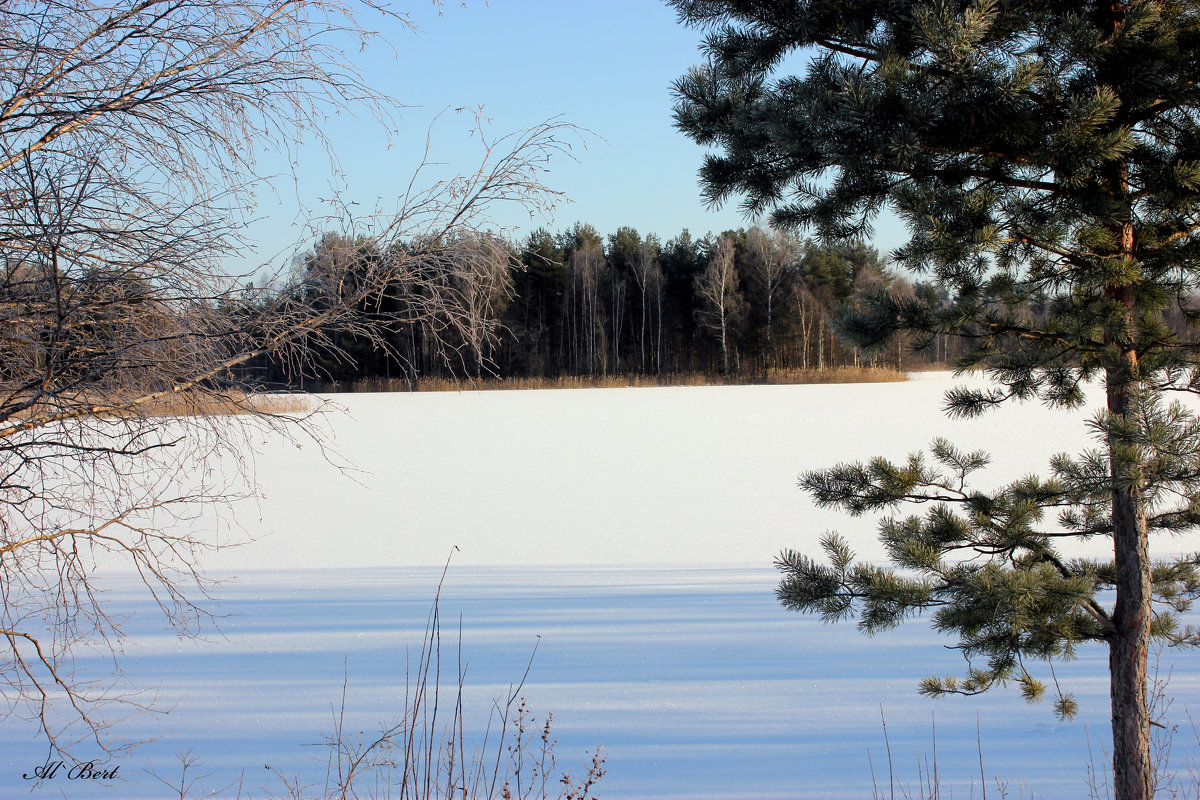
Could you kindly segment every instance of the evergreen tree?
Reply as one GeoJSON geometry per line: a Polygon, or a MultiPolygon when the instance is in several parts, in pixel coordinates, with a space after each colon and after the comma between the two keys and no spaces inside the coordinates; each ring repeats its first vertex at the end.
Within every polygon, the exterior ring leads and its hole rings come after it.
{"type": "Polygon", "coordinates": [[[550,231],[538,229],[529,234],[521,250],[522,269],[514,272],[513,301],[507,309],[503,324],[513,334],[501,340],[505,353],[500,367],[501,375],[533,375],[541,377],[565,369],[562,352],[566,349],[565,339],[569,326],[565,324],[564,309],[570,284],[570,277],[564,252],[556,243],[550,231]]]}
{"type": "MultiPolygon", "coordinates": [[[[700,173],[710,202],[741,196],[749,214],[771,212],[774,225],[811,227],[828,239],[868,235],[875,215],[886,206],[901,216],[913,236],[894,258],[953,299],[935,306],[926,292],[901,299],[882,290],[840,318],[840,328],[863,348],[880,347],[902,331],[928,342],[950,333],[970,344],[958,366],[987,372],[994,388],[950,393],[946,406],[952,415],[973,416],[1013,398],[1076,408],[1087,380],[1103,381],[1107,409],[1091,422],[1098,447],[1077,458],[1057,457],[1047,478],[1026,478],[992,494],[969,490],[964,482],[987,458],[935,441],[932,464],[919,455],[900,465],[880,460],[807,474],[802,481],[818,502],[861,514],[911,501],[927,503],[925,515],[884,520],[880,531],[896,570],[855,564],[842,539],[826,538],[829,566],[792,552],[781,555],[783,603],[837,619],[857,613],[866,632],[880,631],[925,608],[974,665],[963,679],[930,679],[926,693],[975,692],[1015,678],[1032,698],[1042,691],[1026,666],[1069,656],[1084,642],[1107,644],[1110,656],[1114,788],[1117,799],[1148,798],[1153,791],[1146,692],[1146,655],[1151,637],[1195,645],[1196,633],[1178,630],[1174,616],[1198,594],[1197,558],[1156,563],[1149,554],[1150,537],[1191,532],[1200,520],[1200,421],[1183,407],[1165,402],[1169,392],[1200,392],[1197,346],[1166,323],[1171,316],[1195,321],[1194,291],[1200,269],[1200,5],[1194,0],[905,0],[881,2],[671,0],[685,22],[708,28],[708,64],[677,81],[677,123],[693,140],[720,151],[708,156],[700,173]],[[1068,560],[1060,546],[1075,537],[1111,539],[1112,560],[1068,560]],[[779,75],[782,58],[798,50],[811,55],[803,76],[779,75]]],[[[1058,712],[1071,714],[1072,700],[1059,697],[1058,712]]]]}
{"type": "Polygon", "coordinates": [[[681,233],[667,242],[661,255],[661,266],[664,276],[663,292],[665,309],[663,313],[668,329],[669,342],[666,355],[666,372],[689,368],[694,363],[693,356],[700,335],[696,322],[694,284],[707,265],[709,245],[708,238],[696,239],[686,227],[681,233]]]}

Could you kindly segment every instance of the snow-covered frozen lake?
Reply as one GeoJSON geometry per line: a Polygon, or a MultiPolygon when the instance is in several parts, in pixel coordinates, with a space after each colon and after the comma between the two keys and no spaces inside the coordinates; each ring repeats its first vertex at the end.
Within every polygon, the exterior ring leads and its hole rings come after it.
{"type": "Polygon", "coordinates": [[[924,373],[905,383],[862,385],[694,387],[631,389],[343,395],[335,399],[345,410],[328,417],[331,445],[359,472],[344,476],[335,472],[316,447],[265,442],[256,460],[266,500],[259,509],[246,509],[240,520],[257,541],[211,560],[210,567],[229,569],[442,565],[455,545],[459,565],[589,565],[766,564],[783,548],[812,543],[827,528],[838,528],[861,545],[862,556],[882,556],[872,539],[873,521],[815,509],[795,483],[801,470],[878,456],[900,459],[942,434],[966,449],[986,448],[995,458],[987,478],[995,483],[1044,468],[1051,454],[1088,445],[1083,420],[1099,408],[1100,394],[1089,408],[1073,413],[1017,404],[970,421],[949,421],[941,415],[942,395],[955,382],[947,373],[924,373]]]}
{"type": "MultiPolygon", "coordinates": [[[[598,787],[602,798],[871,797],[873,775],[886,796],[888,771],[882,712],[897,778],[914,789],[936,753],[944,796],[980,797],[981,768],[995,797],[995,776],[1007,781],[1011,797],[1085,797],[1089,749],[1099,763],[1108,733],[1105,653],[1091,649],[1056,674],[1082,705],[1078,720],[1059,723],[1047,705],[1028,707],[1013,690],[976,698],[922,699],[915,686],[927,674],[961,671],[962,660],[920,621],[868,641],[850,625],[831,626],[784,611],[775,603],[771,559],[784,547],[814,550],[820,533],[836,526],[866,557],[878,556],[871,522],[815,510],[794,484],[801,470],[880,455],[899,458],[939,435],[994,454],[993,484],[1043,467],[1051,453],[1087,446],[1082,414],[1015,406],[970,422],[947,422],[938,411],[950,377],[934,374],[899,384],[340,396],[345,412],[326,419],[334,447],[360,470],[351,478],[338,473],[313,449],[263,441],[255,461],[266,499],[238,515],[252,542],[210,560],[214,573],[234,579],[219,590],[224,638],[184,642],[166,634],[135,594],[113,593],[117,607],[133,612],[130,679],[157,688],[170,714],[120,723],[129,737],[159,739],[120,761],[121,783],[51,781],[33,790],[21,778],[46,756],[18,723],[0,728],[0,796],[168,797],[171,791],[148,772],[176,778],[181,751],[197,759],[195,795],[241,781],[242,797],[284,794],[278,773],[320,786],[326,770],[320,743],[346,681],[350,718],[357,731],[392,721],[404,691],[406,653],[418,649],[441,566],[457,546],[442,596],[443,652],[454,650],[461,618],[468,724],[482,725],[492,701],[520,679],[536,643],[537,652],[522,692],[538,717],[553,711],[559,766],[577,773],[586,748],[603,744],[609,771],[598,787]]],[[[1200,665],[1195,654],[1174,655],[1170,689],[1180,721],[1184,706],[1200,710],[1200,665]]],[[[1190,728],[1175,741],[1176,764],[1198,754],[1190,728]]]]}

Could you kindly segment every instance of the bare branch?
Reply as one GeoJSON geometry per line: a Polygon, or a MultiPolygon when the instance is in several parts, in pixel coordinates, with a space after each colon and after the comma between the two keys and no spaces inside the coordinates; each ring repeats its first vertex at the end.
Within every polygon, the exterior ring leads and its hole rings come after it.
{"type": "Polygon", "coordinates": [[[275,411],[257,395],[256,366],[267,359],[295,373],[313,372],[321,359],[350,359],[345,340],[387,350],[393,332],[416,325],[443,354],[482,363],[496,336],[493,307],[508,292],[511,261],[506,243],[487,231],[495,204],[515,202],[534,210],[549,208],[562,197],[539,183],[548,159],[568,153],[580,134],[559,119],[496,138],[475,114],[482,154],[479,167],[421,190],[427,158],[395,210],[363,220],[341,219],[345,236],[329,236],[256,289],[243,284],[220,265],[237,250],[252,188],[263,183],[254,154],[319,137],[323,109],[351,104],[388,120],[399,105],[371,89],[343,58],[345,38],[374,39],[339,2],[290,0],[129,0],[106,7],[79,0],[0,3],[0,630],[9,646],[0,663],[7,714],[35,720],[52,748],[64,749],[86,737],[108,748],[104,732],[113,702],[141,709],[146,703],[119,688],[121,624],[105,610],[101,589],[114,567],[134,573],[168,621],[181,635],[194,635],[212,621],[203,608],[212,586],[202,571],[205,554],[222,545],[204,520],[256,492],[248,442],[266,430],[321,441],[312,414],[275,411]],[[73,670],[77,651],[108,646],[115,668],[108,682],[87,683],[73,670]]]}

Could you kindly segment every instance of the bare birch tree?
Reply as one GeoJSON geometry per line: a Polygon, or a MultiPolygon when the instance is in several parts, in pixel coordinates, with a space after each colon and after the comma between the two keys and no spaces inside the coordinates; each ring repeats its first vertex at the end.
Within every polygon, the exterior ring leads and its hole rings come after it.
{"type": "Polygon", "coordinates": [[[661,295],[662,272],[658,262],[659,245],[656,237],[652,233],[639,243],[636,260],[632,263],[632,273],[640,293],[639,369],[644,373],[646,369],[646,327],[648,312],[648,299],[651,292],[657,292],[661,295]]]}
{"type": "Polygon", "coordinates": [[[625,312],[625,303],[628,287],[625,277],[620,276],[610,263],[607,267],[609,279],[609,292],[611,316],[612,348],[612,373],[619,375],[621,371],[620,353],[625,312]]]}
{"type": "Polygon", "coordinates": [[[766,316],[764,352],[764,368],[769,371],[771,367],[774,300],[786,280],[795,260],[796,246],[794,238],[783,232],[775,230],[765,231],[758,227],[752,227],[747,233],[747,248],[750,252],[753,274],[762,290],[766,316]]]}
{"type": "Polygon", "coordinates": [[[446,342],[477,342],[487,335],[463,297],[465,262],[454,244],[478,235],[493,204],[510,200],[536,206],[555,200],[538,182],[547,159],[564,148],[562,123],[552,122],[496,140],[480,133],[485,153],[478,171],[422,189],[417,174],[394,214],[371,220],[378,258],[353,254],[304,263],[252,292],[220,267],[240,246],[241,223],[261,182],[253,155],[266,145],[291,146],[319,131],[324,108],[356,104],[387,118],[395,104],[375,93],[342,57],[346,37],[369,38],[340,4],[274,0],[130,0],[107,6],[79,0],[0,3],[0,674],[1,716],[31,719],[56,751],[87,743],[108,749],[115,702],[140,707],[142,697],[120,680],[121,623],[107,613],[101,589],[110,570],[131,570],[179,634],[194,634],[205,621],[203,555],[224,542],[193,522],[207,507],[255,491],[246,456],[247,433],[266,427],[302,437],[305,423],[264,410],[240,384],[254,359],[269,356],[303,371],[318,353],[338,355],[336,330],[386,346],[388,331],[402,325],[423,324],[446,342]],[[78,656],[98,648],[113,658],[109,674],[79,670],[78,656]],[[406,301],[384,310],[381,299],[399,290],[406,301]]]}
{"type": "Polygon", "coordinates": [[[723,374],[729,374],[729,335],[731,326],[739,317],[744,307],[744,302],[741,295],[735,256],[735,244],[729,236],[721,236],[713,248],[707,267],[696,279],[696,291],[701,303],[697,313],[700,323],[714,332],[718,337],[721,346],[723,374]]]}
{"type": "MultiPolygon", "coordinates": [[[[822,318],[824,311],[824,307],[811,291],[803,283],[798,281],[795,297],[801,342],[801,368],[805,370],[810,369],[810,344],[815,321],[822,318]]],[[[817,322],[817,339],[821,340],[821,328],[822,322],[817,322]]],[[[823,366],[823,360],[818,360],[818,370],[823,366]]]]}
{"type": "Polygon", "coordinates": [[[602,248],[599,243],[588,241],[571,255],[571,268],[577,282],[581,303],[582,333],[586,372],[591,375],[607,374],[607,338],[604,323],[604,313],[600,291],[601,283],[606,265],[602,248]]]}

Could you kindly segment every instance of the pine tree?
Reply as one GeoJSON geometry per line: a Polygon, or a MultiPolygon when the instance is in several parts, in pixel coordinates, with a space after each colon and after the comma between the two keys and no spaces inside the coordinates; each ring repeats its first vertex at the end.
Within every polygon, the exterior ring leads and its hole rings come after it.
{"type": "MultiPolygon", "coordinates": [[[[946,397],[949,414],[970,417],[1014,398],[1077,408],[1087,381],[1103,382],[1107,408],[1090,423],[1098,446],[1080,457],[1055,457],[1048,478],[1025,478],[993,493],[973,491],[965,482],[988,458],[936,441],[930,459],[841,465],[801,479],[818,503],[857,513],[893,509],[906,501],[926,503],[924,515],[888,518],[879,527],[892,566],[856,564],[843,539],[824,539],[829,565],[790,551],[780,556],[782,602],[835,620],[857,614],[865,632],[881,630],[927,608],[972,664],[963,678],[929,679],[921,689],[929,694],[972,693],[1015,679],[1031,699],[1043,692],[1030,667],[1068,656],[1086,642],[1106,643],[1110,653],[1114,791],[1118,800],[1152,796],[1146,687],[1147,647],[1153,636],[1178,645],[1197,644],[1196,632],[1179,629],[1174,617],[1198,594],[1197,557],[1155,562],[1149,539],[1193,534],[1200,515],[1200,422],[1169,393],[1200,393],[1200,365],[1194,337],[1180,336],[1164,323],[1168,312],[1194,322],[1199,315],[1194,296],[1200,265],[1200,4],[1192,0],[901,0],[897,2],[673,0],[683,22],[708,28],[706,64],[677,81],[677,125],[699,143],[716,149],[700,170],[707,198],[718,203],[739,195],[748,214],[771,213],[774,225],[808,227],[831,239],[866,235],[884,207],[899,215],[913,236],[893,257],[954,299],[939,306],[881,291],[839,317],[840,330],[863,348],[879,348],[903,332],[926,344],[950,333],[970,346],[957,366],[987,373],[992,389],[954,391],[946,397]],[[1061,546],[1075,538],[1110,538],[1114,557],[1104,561],[1068,560],[1061,546]],[[798,51],[810,55],[804,75],[781,75],[783,58],[798,51]]],[[[1059,696],[1058,713],[1073,714],[1073,700],[1059,696]]]]}

